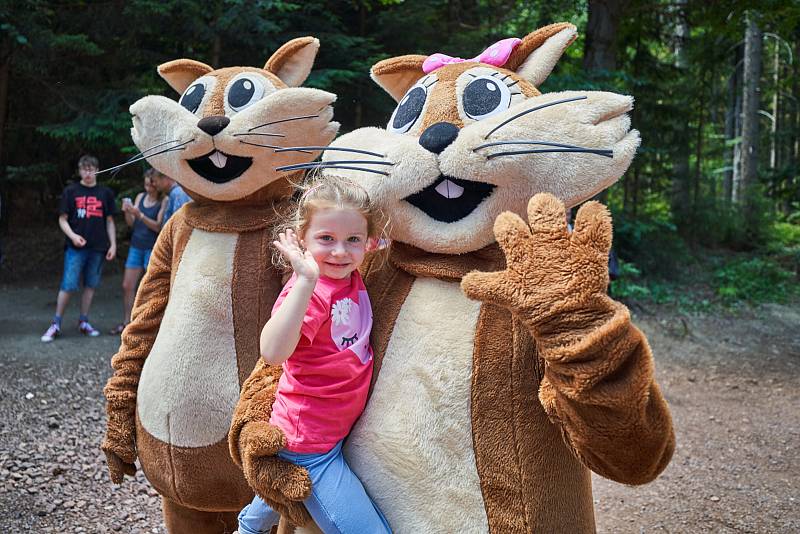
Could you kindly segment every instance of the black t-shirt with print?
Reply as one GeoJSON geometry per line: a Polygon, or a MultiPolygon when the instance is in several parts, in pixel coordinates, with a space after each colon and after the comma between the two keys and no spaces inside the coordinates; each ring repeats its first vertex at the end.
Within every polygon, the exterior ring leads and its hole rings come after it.
{"type": "MultiPolygon", "coordinates": [[[[66,187],[61,197],[60,214],[66,214],[68,222],[73,231],[87,240],[84,248],[99,251],[107,251],[110,245],[106,229],[106,217],[116,214],[115,194],[107,187],[98,185],[90,187],[77,183],[66,187]]],[[[66,246],[74,248],[71,240],[67,237],[66,246]]]]}

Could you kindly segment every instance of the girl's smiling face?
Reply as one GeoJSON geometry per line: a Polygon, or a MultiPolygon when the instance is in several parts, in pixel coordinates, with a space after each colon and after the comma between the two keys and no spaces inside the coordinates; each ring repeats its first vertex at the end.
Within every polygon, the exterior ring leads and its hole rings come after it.
{"type": "Polygon", "coordinates": [[[365,216],[356,209],[332,207],[315,209],[301,239],[301,245],[312,254],[320,269],[320,275],[335,279],[342,279],[347,277],[362,264],[367,249],[368,237],[368,224],[365,216]]]}

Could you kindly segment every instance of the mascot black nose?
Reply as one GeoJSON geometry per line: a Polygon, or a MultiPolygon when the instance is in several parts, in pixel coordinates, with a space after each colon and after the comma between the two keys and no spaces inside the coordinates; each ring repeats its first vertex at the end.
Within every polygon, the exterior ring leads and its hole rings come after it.
{"type": "Polygon", "coordinates": [[[230,123],[230,119],[225,116],[210,116],[201,119],[196,126],[212,137],[221,131],[230,123]]]}
{"type": "Polygon", "coordinates": [[[422,134],[419,140],[419,144],[427,150],[435,154],[439,154],[457,138],[459,131],[458,127],[453,124],[446,122],[439,122],[428,127],[422,134]]]}

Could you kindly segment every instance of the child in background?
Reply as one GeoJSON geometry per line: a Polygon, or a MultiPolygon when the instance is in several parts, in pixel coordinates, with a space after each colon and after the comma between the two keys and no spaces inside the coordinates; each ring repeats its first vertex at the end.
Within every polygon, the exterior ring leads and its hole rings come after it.
{"type": "MultiPolygon", "coordinates": [[[[375,248],[384,228],[381,215],[362,188],[343,179],[327,176],[309,184],[300,198],[291,224],[274,243],[284,261],[290,262],[294,273],[277,299],[270,319],[263,328],[260,339],[260,353],[268,364],[284,366],[273,405],[270,423],[282,430],[286,437],[286,445],[277,456],[307,469],[312,482],[312,494],[303,502],[317,525],[326,533],[390,533],[388,523],[343,458],[341,443],[364,408],[372,375],[372,350],[369,344],[372,313],[366,289],[357,270],[367,251],[375,248]]],[[[268,533],[280,516],[257,495],[239,515],[239,534],[268,533]]]]}
{"type": "Polygon", "coordinates": [[[94,338],[101,333],[90,324],[88,316],[96,287],[100,284],[103,260],[112,261],[116,255],[116,230],[113,217],[116,211],[114,193],[107,187],[98,185],[96,175],[99,164],[96,157],[84,154],[77,163],[81,182],[67,186],[62,194],[60,206],[59,226],[66,237],[63,275],[56,305],[56,311],[50,326],[41,338],[41,342],[50,342],[61,333],[62,316],[72,293],[77,291],[82,279],[83,285],[78,326],[80,333],[94,338]]]}

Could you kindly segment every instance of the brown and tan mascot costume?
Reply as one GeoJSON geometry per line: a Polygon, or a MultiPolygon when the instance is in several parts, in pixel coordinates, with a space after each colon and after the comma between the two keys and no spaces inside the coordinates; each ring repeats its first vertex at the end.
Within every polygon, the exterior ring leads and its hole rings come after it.
{"type": "MultiPolygon", "coordinates": [[[[373,306],[375,366],[370,400],[346,442],[344,455],[396,532],[588,533],[595,530],[590,471],[626,484],[642,484],[655,478],[669,462],[675,443],[670,414],[653,375],[653,357],[644,335],[632,324],[627,308],[606,296],[608,251],[612,236],[610,216],[602,205],[588,202],[577,214],[574,231],[568,231],[564,207],[578,204],[617,181],[630,164],[639,142],[638,132],[630,130],[631,97],[602,92],[574,91],[541,95],[538,88],[577,33],[571,24],[554,24],[514,41],[499,43],[472,61],[439,55],[394,57],[374,65],[371,76],[399,103],[386,129],[364,128],[338,138],[331,146],[364,151],[347,155],[347,169],[333,150],[324,154],[328,172],[345,175],[361,183],[391,216],[393,241],[388,262],[370,262],[362,269],[373,306]]],[[[265,424],[275,370],[259,364],[244,387],[230,436],[233,458],[248,465],[276,446],[275,432],[265,424]]],[[[302,516],[288,497],[275,496],[275,487],[297,488],[264,471],[256,489],[285,507],[288,518],[302,516]]]]}
{"type": "MultiPolygon", "coordinates": [[[[274,53],[263,68],[238,67],[217,69],[185,58],[161,65],[157,71],[181,96],[178,102],[159,96],[146,96],[131,106],[134,142],[155,168],[176,179],[193,200],[177,212],[161,231],[136,298],[133,319],[123,333],[119,352],[111,359],[114,372],[106,387],[108,425],[103,445],[113,482],[120,483],[124,474],[133,474],[137,457],[148,480],[163,497],[164,520],[170,533],[197,534],[235,531],[238,511],[252,499],[252,491],[228,453],[227,434],[242,384],[259,358],[258,335],[281,288],[281,275],[271,267],[270,249],[276,209],[292,192],[288,174],[275,168],[312,161],[318,152],[304,151],[275,152],[276,146],[325,145],[334,138],[339,124],[331,122],[334,94],[299,86],[307,78],[319,47],[318,40],[308,37],[291,40],[274,53]]],[[[278,473],[283,462],[275,462],[278,473]]]]}

